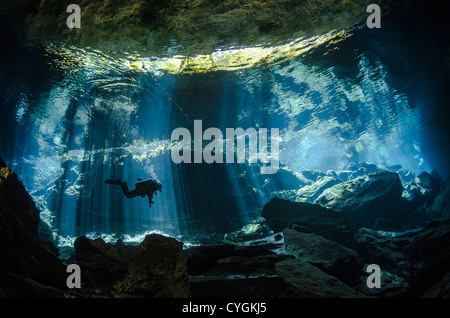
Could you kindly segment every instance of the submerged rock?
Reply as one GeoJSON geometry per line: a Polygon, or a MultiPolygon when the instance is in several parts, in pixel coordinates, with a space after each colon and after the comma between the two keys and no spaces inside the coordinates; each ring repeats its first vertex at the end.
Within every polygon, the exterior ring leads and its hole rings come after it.
{"type": "Polygon", "coordinates": [[[363,162],[356,162],[351,164],[346,168],[351,171],[348,180],[350,180],[363,176],[387,170],[385,168],[371,163],[363,162]]]}
{"type": "Polygon", "coordinates": [[[376,264],[380,266],[383,271],[391,273],[397,273],[397,275],[403,278],[409,278],[411,273],[411,263],[403,248],[410,242],[395,238],[396,233],[391,233],[373,230],[374,229],[360,228],[355,236],[357,244],[356,250],[360,258],[367,264],[376,264]]]}
{"type": "Polygon", "coordinates": [[[247,246],[227,244],[218,244],[216,245],[208,245],[193,247],[184,251],[187,257],[187,268],[190,275],[218,275],[219,273],[223,275],[240,274],[248,274],[257,269],[252,265],[256,261],[249,261],[253,258],[258,258],[259,261],[263,263],[267,260],[280,258],[282,259],[286,257],[282,255],[279,256],[265,246],[247,246]],[[236,266],[236,260],[241,260],[241,266],[236,266]],[[231,267],[225,268],[228,263],[231,267]]]}
{"type": "Polygon", "coordinates": [[[275,267],[278,274],[288,287],[282,296],[287,297],[318,298],[356,298],[365,297],[364,295],[356,291],[336,278],[325,273],[316,267],[304,261],[296,259],[287,259],[278,263],[277,263],[275,267]]]}
{"type": "Polygon", "coordinates": [[[184,251],[188,259],[187,264],[190,285],[193,297],[244,297],[248,298],[252,297],[278,297],[284,291],[285,287],[283,282],[276,273],[275,268],[276,263],[293,256],[282,254],[278,254],[271,250],[269,245],[254,245],[250,244],[246,245],[218,244],[193,247],[184,251]]]}
{"type": "Polygon", "coordinates": [[[388,171],[361,176],[349,181],[338,184],[324,191],[322,195],[317,198],[314,203],[333,210],[344,212],[351,223],[358,227],[373,227],[375,219],[380,218],[401,220],[401,213],[404,208],[404,202],[402,196],[403,188],[400,180],[397,174],[388,171]]]}
{"type": "Polygon", "coordinates": [[[403,185],[405,185],[409,183],[414,181],[416,177],[414,173],[412,171],[406,170],[401,170],[397,172],[401,180],[403,185]]]}
{"type": "Polygon", "coordinates": [[[85,236],[81,236],[75,240],[74,246],[76,255],[75,256],[76,263],[79,265],[83,272],[82,287],[111,287],[115,282],[124,278],[128,270],[128,266],[124,261],[120,259],[118,250],[120,245],[120,243],[115,246],[106,243],[100,238],[93,240],[89,239],[85,236]]]}
{"type": "Polygon", "coordinates": [[[408,256],[411,263],[411,277],[409,281],[411,286],[411,290],[415,295],[423,293],[442,281],[444,276],[450,274],[450,219],[442,222],[432,222],[419,231],[407,234],[398,239],[402,244],[406,240],[410,243],[402,248],[408,256]]]}
{"type": "Polygon", "coordinates": [[[442,184],[440,192],[434,199],[432,204],[430,208],[430,212],[427,214],[430,214],[435,217],[444,219],[450,219],[450,180],[447,180],[446,182],[442,184]]]}
{"type": "Polygon", "coordinates": [[[362,265],[357,262],[358,254],[353,250],[315,234],[309,234],[303,233],[290,229],[285,229],[283,232],[285,237],[286,251],[300,260],[305,261],[317,267],[323,271],[335,277],[348,284],[354,283],[361,277],[362,269],[362,265]]]}
{"type": "MultiPolygon", "coordinates": [[[[369,288],[367,285],[367,277],[362,277],[359,284],[356,285],[361,292],[366,295],[378,297],[400,297],[404,295],[408,291],[409,287],[407,280],[403,277],[391,272],[386,271],[381,268],[380,273],[380,279],[381,283],[380,288],[369,288]]],[[[365,264],[364,268],[366,268],[370,264],[365,264]]]]}
{"type": "Polygon", "coordinates": [[[426,292],[423,296],[423,298],[449,298],[450,296],[450,273],[449,273],[443,277],[442,280],[435,285],[426,292]]]}
{"type": "Polygon", "coordinates": [[[259,218],[244,226],[240,229],[234,232],[225,234],[224,236],[224,240],[238,243],[257,239],[266,237],[274,233],[271,230],[267,225],[264,219],[259,218]]]}
{"type": "Polygon", "coordinates": [[[398,172],[401,168],[402,170],[402,165],[393,165],[386,167],[389,171],[394,172],[398,172]]]}
{"type": "Polygon", "coordinates": [[[31,197],[27,192],[16,174],[6,166],[6,165],[0,158],[0,188],[5,209],[10,208],[19,222],[26,227],[23,229],[27,231],[35,238],[38,234],[38,226],[40,222],[39,213],[31,197]]]}
{"type": "Polygon", "coordinates": [[[298,202],[293,202],[277,198],[274,198],[265,205],[261,214],[266,220],[270,228],[277,232],[282,231],[288,227],[295,228],[297,231],[305,233],[312,233],[320,235],[329,240],[341,243],[345,246],[352,246],[353,242],[353,232],[349,223],[346,218],[345,214],[341,212],[337,212],[314,204],[298,202]]]}
{"type": "Polygon", "coordinates": [[[447,219],[449,216],[450,197],[449,193],[450,185],[449,180],[443,182],[437,172],[434,171],[430,174],[424,171],[416,178],[404,184],[405,189],[403,195],[404,197],[408,199],[408,209],[415,215],[431,221],[439,219],[447,219]]]}
{"type": "Polygon", "coordinates": [[[333,186],[342,182],[343,181],[336,177],[330,176],[319,177],[317,181],[310,185],[305,186],[296,192],[295,199],[296,202],[307,202],[312,203],[327,189],[333,186]]]}
{"type": "Polygon", "coordinates": [[[302,176],[304,176],[304,177],[312,182],[316,182],[319,178],[324,177],[326,174],[320,171],[316,170],[308,169],[306,169],[302,171],[302,176]]]}
{"type": "Polygon", "coordinates": [[[419,181],[419,185],[428,190],[435,192],[439,191],[440,186],[442,181],[439,175],[436,170],[433,170],[431,174],[427,172],[424,172],[420,173],[418,177],[417,177],[419,181]]]}
{"type": "Polygon", "coordinates": [[[358,246],[356,250],[363,261],[368,264],[378,264],[385,274],[384,288],[377,294],[383,296],[408,296],[419,297],[429,293],[441,293],[447,286],[445,278],[450,271],[450,252],[448,248],[450,237],[450,220],[440,222],[433,222],[418,230],[401,233],[385,232],[368,229],[360,229],[356,237],[358,246]]]}
{"type": "Polygon", "coordinates": [[[5,163],[0,159],[0,253],[2,261],[0,263],[0,294],[4,297],[63,297],[63,291],[66,281],[65,267],[55,254],[56,248],[48,242],[44,243],[39,239],[38,226],[40,221],[39,212],[34,203],[15,173],[7,167],[5,163]]]}
{"type": "MultiPolygon", "coordinates": [[[[322,173],[319,175],[311,175],[313,170],[307,170],[302,172],[304,173],[300,177],[305,178],[305,175],[308,176],[307,182],[303,184],[295,189],[288,189],[276,191],[272,192],[272,197],[275,197],[292,201],[299,202],[306,202],[313,203],[326,189],[331,187],[339,183],[343,182],[343,180],[339,179],[336,173],[332,175],[325,175],[322,173]]],[[[328,172],[331,174],[333,172],[328,172]]]]}
{"type": "Polygon", "coordinates": [[[234,0],[223,2],[212,1],[172,0],[165,1],[153,0],[146,1],[134,0],[125,2],[115,1],[101,1],[81,0],[77,2],[81,9],[81,29],[68,29],[66,23],[69,14],[66,10],[68,4],[55,0],[48,0],[40,3],[30,0],[25,0],[18,3],[1,3],[0,8],[3,14],[25,21],[29,35],[42,40],[63,41],[69,45],[84,47],[88,46],[108,53],[113,52],[137,52],[142,56],[159,56],[175,54],[184,54],[192,56],[199,54],[209,54],[217,49],[235,46],[251,46],[272,43],[286,42],[294,38],[318,36],[336,29],[344,29],[350,27],[366,18],[365,9],[370,2],[362,1],[351,3],[344,1],[314,1],[308,0],[299,2],[272,0],[262,2],[257,0],[240,1],[234,0]]]}
{"type": "Polygon", "coordinates": [[[86,283],[85,287],[93,289],[100,289],[109,296],[116,297],[142,297],[171,298],[190,297],[190,292],[187,282],[186,259],[182,249],[183,244],[172,238],[156,235],[147,235],[144,240],[138,246],[124,245],[119,240],[115,245],[106,243],[102,239],[90,240],[85,237],[78,238],[75,242],[76,260],[84,270],[86,275],[90,278],[86,283]]]}

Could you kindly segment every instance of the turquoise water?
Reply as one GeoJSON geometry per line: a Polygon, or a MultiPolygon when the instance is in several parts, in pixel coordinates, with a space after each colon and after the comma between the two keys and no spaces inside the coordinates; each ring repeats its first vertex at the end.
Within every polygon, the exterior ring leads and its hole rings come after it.
{"type": "Polygon", "coordinates": [[[383,166],[401,165],[403,169],[418,173],[435,169],[444,177],[448,175],[448,130],[441,115],[446,93],[448,40],[440,25],[431,19],[420,21],[410,19],[419,13],[407,11],[383,18],[383,27],[379,30],[362,27],[352,31],[349,37],[337,43],[327,42],[303,55],[277,63],[243,69],[192,74],[172,74],[162,71],[125,68],[113,59],[105,64],[100,53],[87,51],[94,63],[78,64],[76,71],[65,69],[60,57],[10,34],[8,28],[2,28],[2,41],[8,44],[1,54],[0,71],[2,119],[0,155],[17,172],[41,211],[41,217],[51,228],[60,244],[70,243],[75,236],[87,234],[115,239],[121,237],[126,241],[141,240],[146,232],[160,232],[175,236],[183,240],[208,239],[213,235],[232,231],[259,217],[261,209],[276,191],[298,189],[302,183],[293,176],[307,169],[323,171],[347,169],[352,163],[365,162],[383,166]],[[173,164],[170,154],[171,132],[180,126],[191,130],[193,120],[203,120],[203,127],[232,128],[278,128],[280,132],[280,170],[274,175],[261,175],[257,164],[173,164]],[[126,199],[118,188],[103,183],[109,178],[126,180],[131,188],[138,178],[154,178],[163,184],[163,191],[154,198],[155,204],[149,210],[147,198],[126,199]]]}

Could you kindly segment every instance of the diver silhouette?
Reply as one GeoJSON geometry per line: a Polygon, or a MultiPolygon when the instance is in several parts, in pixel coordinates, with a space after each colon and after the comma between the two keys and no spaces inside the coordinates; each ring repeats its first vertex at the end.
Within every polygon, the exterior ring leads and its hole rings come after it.
{"type": "Polygon", "coordinates": [[[138,182],[135,183],[135,190],[130,191],[127,185],[127,182],[123,182],[120,180],[116,180],[108,179],[104,182],[108,184],[120,185],[123,192],[127,198],[133,198],[138,196],[145,197],[147,194],[149,201],[149,209],[154,202],[152,200],[153,194],[157,194],[156,191],[161,191],[162,185],[156,181],[152,179],[143,180],[138,177],[138,182]]]}

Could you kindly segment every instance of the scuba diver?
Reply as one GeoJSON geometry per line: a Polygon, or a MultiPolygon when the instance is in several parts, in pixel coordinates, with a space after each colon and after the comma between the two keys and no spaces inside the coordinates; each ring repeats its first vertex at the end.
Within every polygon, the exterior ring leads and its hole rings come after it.
{"type": "Polygon", "coordinates": [[[138,182],[135,183],[135,190],[130,191],[127,185],[127,182],[123,182],[120,180],[113,180],[109,179],[105,180],[105,183],[110,184],[120,185],[123,192],[127,198],[133,198],[138,196],[145,197],[147,194],[149,201],[149,209],[154,202],[152,200],[153,194],[157,194],[156,191],[161,191],[162,185],[156,181],[152,179],[143,180],[138,177],[138,182]]]}

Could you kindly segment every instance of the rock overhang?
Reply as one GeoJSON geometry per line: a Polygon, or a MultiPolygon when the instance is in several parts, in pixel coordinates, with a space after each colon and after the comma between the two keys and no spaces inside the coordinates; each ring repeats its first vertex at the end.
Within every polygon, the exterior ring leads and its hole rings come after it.
{"type": "Polygon", "coordinates": [[[79,62],[83,58],[99,64],[111,64],[111,59],[129,69],[144,71],[163,70],[173,74],[242,69],[260,65],[277,63],[300,56],[319,45],[344,39],[351,34],[350,30],[365,21],[367,6],[375,1],[370,0],[350,1],[345,0],[335,1],[328,0],[318,1],[307,0],[297,1],[277,0],[259,1],[255,0],[249,1],[232,0],[224,1],[206,0],[202,1],[186,0],[181,1],[135,0],[125,2],[81,0],[77,3],[81,9],[81,28],[68,28],[66,22],[69,15],[66,11],[68,3],[52,0],[38,2],[25,0],[1,5],[3,14],[24,22],[27,38],[42,41],[50,52],[71,57],[65,59],[65,63],[79,62]]]}

